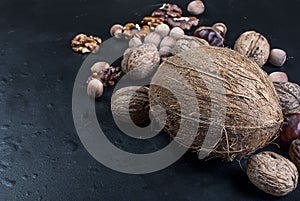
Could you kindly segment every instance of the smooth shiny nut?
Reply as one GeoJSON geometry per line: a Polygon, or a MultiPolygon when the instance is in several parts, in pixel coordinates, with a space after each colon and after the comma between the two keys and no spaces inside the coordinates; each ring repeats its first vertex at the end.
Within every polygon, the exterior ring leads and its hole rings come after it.
{"type": "Polygon", "coordinates": [[[129,45],[130,48],[135,47],[142,44],[142,42],[140,38],[134,37],[131,39],[130,38],[129,45]]]}
{"type": "Polygon", "coordinates": [[[191,1],[188,5],[187,9],[190,14],[195,15],[199,15],[203,13],[204,13],[205,9],[205,7],[202,1],[200,0],[193,0],[195,1],[191,1]]]}
{"type": "Polygon", "coordinates": [[[123,28],[124,28],[123,26],[119,24],[116,24],[112,26],[110,30],[110,32],[111,36],[115,37],[119,39],[123,37],[123,28]]]}
{"type": "Polygon", "coordinates": [[[269,62],[275,66],[281,67],[286,61],[286,52],[284,50],[280,49],[272,49],[270,53],[269,60],[269,62]]]}
{"type": "Polygon", "coordinates": [[[167,36],[163,38],[160,44],[160,48],[167,46],[168,47],[172,47],[176,44],[176,40],[172,37],[171,36],[167,36]]]}
{"type": "Polygon", "coordinates": [[[164,46],[160,48],[159,53],[160,57],[164,58],[167,57],[172,56],[171,49],[172,48],[168,46],[164,46]]]}
{"type": "Polygon", "coordinates": [[[178,27],[173,27],[175,28],[171,29],[170,34],[170,36],[174,38],[176,40],[182,38],[185,34],[185,33],[182,29],[178,27]]]}
{"type": "Polygon", "coordinates": [[[101,97],[103,93],[103,89],[104,90],[102,82],[97,79],[92,79],[88,84],[87,90],[87,94],[91,97],[96,98],[101,97]]]}
{"type": "Polygon", "coordinates": [[[170,31],[170,27],[166,24],[162,24],[158,25],[155,29],[155,32],[160,34],[162,38],[163,37],[168,36],[170,31]]]}
{"type": "Polygon", "coordinates": [[[111,67],[110,66],[107,62],[98,62],[94,64],[91,68],[91,72],[94,73],[99,73],[106,69],[107,68],[111,67]]]}
{"type": "Polygon", "coordinates": [[[162,38],[161,35],[155,32],[152,32],[150,33],[145,37],[144,42],[146,44],[153,44],[157,47],[158,47],[160,43],[162,38]]]}
{"type": "Polygon", "coordinates": [[[282,72],[274,72],[269,75],[269,79],[273,82],[288,82],[288,75],[286,73],[282,72]]]}

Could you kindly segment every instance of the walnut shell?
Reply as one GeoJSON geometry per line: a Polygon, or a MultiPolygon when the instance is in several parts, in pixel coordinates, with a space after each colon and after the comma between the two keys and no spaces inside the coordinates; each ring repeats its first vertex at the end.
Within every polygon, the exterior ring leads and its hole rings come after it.
{"type": "Polygon", "coordinates": [[[298,172],[296,166],[291,162],[287,159],[275,153],[271,152],[263,152],[258,154],[251,157],[248,162],[247,167],[247,174],[251,182],[257,187],[263,191],[269,194],[277,196],[283,196],[293,191],[297,187],[298,179],[298,172]]]}
{"type": "Polygon", "coordinates": [[[132,48],[126,51],[123,58],[121,66],[123,72],[128,74],[129,77],[133,79],[141,79],[145,78],[153,73],[159,65],[160,61],[160,56],[156,46],[152,44],[142,44],[140,45],[132,48]]]}
{"type": "Polygon", "coordinates": [[[199,37],[189,36],[185,36],[179,39],[178,39],[171,51],[173,55],[175,55],[182,52],[186,51],[192,48],[203,46],[209,46],[209,44],[206,40],[198,38],[199,37]]]}
{"type": "Polygon", "coordinates": [[[235,50],[241,54],[255,61],[258,65],[262,67],[267,61],[269,57],[270,51],[270,46],[267,39],[262,35],[261,34],[254,31],[248,31],[244,33],[243,33],[237,40],[235,44],[234,49],[235,50]]]}
{"type": "Polygon", "coordinates": [[[125,87],[118,90],[113,94],[111,101],[111,110],[113,115],[116,119],[117,120],[127,123],[133,122],[138,125],[144,124],[150,121],[149,116],[149,105],[148,90],[150,90],[146,87],[135,86],[131,86],[129,87],[125,87]]]}
{"type": "Polygon", "coordinates": [[[299,171],[300,169],[300,139],[295,139],[297,140],[294,140],[290,146],[289,151],[289,155],[292,161],[296,166],[298,169],[299,171]]]}

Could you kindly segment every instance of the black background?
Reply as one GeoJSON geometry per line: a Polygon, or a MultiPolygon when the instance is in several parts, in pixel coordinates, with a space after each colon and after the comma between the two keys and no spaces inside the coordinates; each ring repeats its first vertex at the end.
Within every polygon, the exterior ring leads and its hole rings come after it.
{"type": "MultiPolygon", "coordinates": [[[[225,163],[218,160],[198,161],[194,153],[189,152],[173,165],[161,171],[146,175],[129,175],[116,172],[105,167],[96,161],[89,155],[80,142],[73,124],[71,102],[73,84],[78,70],[86,57],[72,52],[69,41],[80,32],[99,36],[105,39],[109,39],[109,27],[115,23],[139,22],[142,17],[150,13],[162,1],[114,0],[25,0],[0,0],[0,148],[0,200],[7,201],[32,200],[68,200],[77,201],[100,200],[178,200],[182,201],[203,200],[300,200],[299,189],[284,198],[277,198],[261,192],[249,182],[245,173],[238,162],[225,163]]],[[[227,45],[232,46],[236,38],[246,30],[256,30],[264,34],[269,40],[272,47],[281,47],[287,51],[289,59],[283,68],[266,68],[268,72],[282,70],[288,73],[291,81],[300,83],[298,57],[299,53],[299,1],[293,0],[284,1],[280,0],[206,0],[206,13],[201,17],[203,25],[210,25],[221,20],[228,25],[227,45]]],[[[133,147],[142,152],[143,148],[137,141],[132,142],[119,135],[111,140],[123,147],[133,147]]],[[[97,107],[109,113],[109,105],[112,88],[108,89],[103,98],[97,102],[97,107]]],[[[109,129],[108,133],[120,133],[112,122],[107,119],[104,123],[109,129]]],[[[188,1],[172,1],[186,8],[188,1]]],[[[164,141],[170,140],[165,136],[164,141]]]]}

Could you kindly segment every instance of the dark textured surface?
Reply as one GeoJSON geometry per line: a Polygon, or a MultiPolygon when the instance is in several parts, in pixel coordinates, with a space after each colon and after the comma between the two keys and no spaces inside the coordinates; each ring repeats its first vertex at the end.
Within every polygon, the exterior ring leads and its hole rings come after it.
{"type": "MultiPolygon", "coordinates": [[[[278,200],[280,199],[262,193],[251,184],[238,162],[230,163],[222,163],[216,159],[206,162],[197,160],[195,153],[189,153],[167,169],[148,175],[128,175],[119,173],[102,166],[90,156],[81,144],[74,128],[71,107],[71,99],[73,83],[77,72],[85,57],[72,52],[69,45],[71,38],[80,32],[97,35],[106,40],[109,36],[109,28],[113,23],[137,22],[154,8],[150,5],[161,4],[163,1],[103,0],[54,0],[50,1],[40,0],[0,0],[0,7],[0,150],[0,201],[39,200],[90,201],[99,200],[187,200],[278,200]]],[[[224,21],[228,26],[227,45],[232,46],[235,40],[243,31],[253,29],[260,31],[269,39],[272,47],[281,47],[288,51],[289,60],[283,69],[289,74],[290,80],[300,84],[299,69],[299,30],[298,23],[300,7],[298,1],[262,0],[207,0],[206,4],[207,12],[203,15],[201,24],[208,25],[218,21],[224,21]]],[[[104,121],[99,113],[99,120],[107,129],[107,135],[118,134],[110,139],[125,149],[131,147],[138,152],[143,152],[144,148],[138,141],[133,141],[121,135],[109,119],[104,121]]],[[[109,104],[111,90],[107,90],[101,101],[97,103],[97,109],[109,113],[109,104]]],[[[300,200],[300,194],[298,190],[279,200],[300,200]]],[[[178,1],[184,9],[188,1],[178,1]]],[[[162,142],[151,142],[154,148],[162,142]]],[[[168,137],[162,137],[163,143],[167,142],[168,137]]],[[[275,68],[268,68],[268,71],[275,71],[275,68]]]]}

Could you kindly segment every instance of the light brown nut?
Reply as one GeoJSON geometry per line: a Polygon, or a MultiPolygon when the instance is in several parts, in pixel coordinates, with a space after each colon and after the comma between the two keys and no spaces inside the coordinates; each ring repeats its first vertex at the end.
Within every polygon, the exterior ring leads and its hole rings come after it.
{"type": "Polygon", "coordinates": [[[282,72],[274,72],[270,74],[269,77],[272,82],[288,82],[288,75],[286,73],[282,72]]]}
{"type": "Polygon", "coordinates": [[[132,37],[134,38],[130,39],[129,44],[129,46],[130,48],[135,47],[141,45],[142,43],[141,39],[136,37],[132,37]]]}
{"type": "Polygon", "coordinates": [[[160,34],[162,38],[168,36],[170,31],[170,27],[166,24],[162,24],[158,25],[155,29],[155,33],[156,32],[160,34]]]}
{"type": "Polygon", "coordinates": [[[128,74],[127,75],[132,79],[142,79],[150,75],[155,71],[158,66],[160,62],[160,58],[159,53],[155,45],[151,44],[142,44],[142,45],[132,48],[128,50],[127,51],[123,58],[121,66],[123,72],[128,74]]]}
{"type": "Polygon", "coordinates": [[[149,107],[148,90],[150,90],[146,87],[135,86],[131,86],[129,87],[125,87],[118,90],[113,94],[111,101],[111,110],[115,120],[121,121],[126,123],[130,123],[133,122],[138,125],[144,124],[150,121],[149,116],[149,112],[150,108],[149,107]]]}
{"type": "Polygon", "coordinates": [[[164,46],[160,48],[159,53],[162,58],[166,58],[167,57],[172,56],[171,49],[172,48],[168,46],[164,46]]]}
{"type": "Polygon", "coordinates": [[[204,13],[205,9],[205,7],[202,1],[200,0],[193,0],[195,1],[191,1],[188,5],[187,10],[190,14],[195,15],[199,15],[203,13],[204,13]]]}
{"type": "Polygon", "coordinates": [[[263,152],[258,154],[251,157],[248,162],[247,167],[247,174],[251,182],[257,187],[263,191],[269,194],[276,196],[282,196],[286,195],[296,189],[298,182],[298,172],[296,166],[292,162],[285,158],[275,153],[271,152],[263,152]]]}
{"type": "Polygon", "coordinates": [[[146,44],[153,44],[157,47],[158,47],[162,39],[161,35],[159,33],[155,32],[152,32],[150,33],[145,37],[144,42],[146,44]]]}
{"type": "Polygon", "coordinates": [[[235,50],[241,54],[253,60],[261,67],[267,62],[270,52],[270,46],[267,39],[261,34],[257,32],[253,31],[248,31],[244,33],[237,39],[237,40],[234,46],[234,50],[235,50]]]}
{"type": "Polygon", "coordinates": [[[176,44],[176,40],[172,37],[171,36],[167,36],[163,38],[160,44],[160,48],[161,48],[166,46],[171,48],[176,44]]]}
{"type": "Polygon", "coordinates": [[[213,25],[213,29],[214,28],[218,30],[222,33],[222,34],[224,38],[227,32],[227,27],[224,23],[218,22],[220,23],[216,23],[213,25]]]}
{"type": "Polygon", "coordinates": [[[119,24],[116,24],[112,26],[110,30],[110,32],[111,36],[115,37],[119,39],[123,37],[123,28],[124,28],[123,26],[119,24]]]}
{"type": "Polygon", "coordinates": [[[99,73],[106,69],[107,68],[111,67],[110,66],[107,62],[96,62],[91,68],[91,72],[94,73],[99,73]]]}
{"type": "Polygon", "coordinates": [[[103,92],[103,86],[102,82],[97,79],[92,79],[88,84],[87,89],[87,93],[90,97],[97,98],[101,96],[102,96],[103,92]]]}
{"type": "Polygon", "coordinates": [[[185,34],[183,30],[184,29],[178,28],[180,27],[176,27],[172,29],[171,28],[170,35],[170,36],[177,40],[178,39],[182,38],[185,34]]]}
{"type": "Polygon", "coordinates": [[[295,164],[299,171],[300,169],[300,139],[295,139],[297,140],[294,140],[290,146],[289,151],[289,155],[291,159],[291,161],[295,164]]]}
{"type": "Polygon", "coordinates": [[[101,43],[102,43],[102,39],[98,37],[90,36],[85,35],[87,34],[79,34],[73,38],[71,42],[71,46],[74,52],[78,52],[84,54],[84,53],[88,53],[97,51],[101,43]]]}
{"type": "Polygon", "coordinates": [[[199,37],[189,36],[185,36],[180,39],[177,40],[173,48],[172,49],[172,54],[175,55],[182,52],[186,51],[192,48],[203,46],[209,46],[209,44],[206,40],[198,38],[199,37]]]}
{"type": "Polygon", "coordinates": [[[270,53],[269,60],[269,62],[275,66],[276,66],[280,67],[283,66],[286,61],[286,56],[287,56],[285,51],[281,49],[272,49],[270,53]]]}

